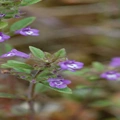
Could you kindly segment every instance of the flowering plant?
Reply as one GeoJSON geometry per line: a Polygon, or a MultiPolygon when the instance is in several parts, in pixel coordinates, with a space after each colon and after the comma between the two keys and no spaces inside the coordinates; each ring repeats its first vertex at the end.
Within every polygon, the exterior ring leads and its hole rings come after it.
{"type": "MultiPolygon", "coordinates": [[[[45,52],[38,48],[31,46],[29,46],[30,53],[28,54],[25,53],[17,50],[13,48],[9,51],[3,51],[3,53],[0,57],[1,60],[7,59],[7,62],[4,62],[1,66],[1,73],[6,73],[10,75],[13,75],[20,79],[25,80],[29,82],[29,86],[27,96],[26,94],[21,96],[20,95],[16,95],[5,93],[0,93],[0,97],[3,98],[16,98],[23,99],[27,101],[29,105],[31,113],[33,114],[34,112],[35,87],[41,85],[59,92],[70,94],[72,93],[72,90],[67,86],[72,82],[69,80],[67,80],[62,77],[62,72],[66,70],[70,70],[70,71],[74,72],[83,68],[83,63],[81,62],[77,62],[73,60],[68,60],[65,49],[61,49],[53,54],[51,54],[47,52],[45,52]],[[15,58],[19,58],[23,59],[20,61],[15,58]]],[[[39,30],[29,27],[29,26],[35,19],[35,17],[30,17],[22,19],[14,23],[10,26],[10,30],[6,33],[3,32],[4,28],[8,26],[8,23],[4,20],[7,19],[22,17],[22,13],[20,12],[19,7],[30,5],[40,1],[40,0],[12,0],[13,1],[9,0],[6,1],[2,0],[0,3],[2,6],[0,10],[1,11],[0,16],[0,30],[1,28],[0,37],[0,41],[3,46],[1,47],[5,47],[5,41],[10,39],[10,35],[11,36],[15,34],[20,34],[24,36],[29,36],[27,35],[34,36],[39,36],[39,30]],[[7,8],[6,6],[5,4],[7,4],[7,8]]],[[[34,114],[31,119],[34,120],[34,114]]]]}
{"type": "Polygon", "coordinates": [[[0,58],[2,58],[19,57],[26,59],[26,63],[14,60],[8,60],[7,63],[2,64],[1,67],[3,70],[7,68],[8,70],[9,68],[9,74],[14,75],[20,78],[28,81],[33,84],[41,83],[42,84],[57,91],[67,93],[71,93],[71,89],[67,87],[67,83],[68,84],[72,83],[68,80],[65,80],[65,79],[61,77],[61,73],[64,69],[63,67],[63,63],[67,63],[65,67],[65,68],[69,70],[77,68],[81,69],[83,67],[83,63],[79,62],[72,61],[72,64],[75,64],[73,65],[71,65],[71,60],[69,60],[66,58],[66,54],[65,49],[62,49],[58,51],[52,55],[50,53],[44,52],[41,50],[32,46],[29,47],[31,52],[32,53],[28,54],[24,53],[14,49],[7,53],[0,56],[0,58]],[[29,63],[29,61],[32,61],[32,63],[29,63]],[[75,65],[75,68],[74,67],[75,65]]]}
{"type": "MultiPolygon", "coordinates": [[[[19,8],[26,6],[31,5],[42,0],[0,0],[0,40],[1,48],[0,63],[1,61],[0,68],[2,74],[7,74],[13,76],[24,83],[26,81],[27,85],[29,84],[27,91],[20,94],[17,90],[17,94],[11,94],[7,92],[3,93],[2,91],[0,94],[0,98],[19,99],[27,102],[29,106],[29,110],[31,114],[31,120],[35,120],[35,106],[34,102],[37,98],[37,97],[41,92],[46,91],[50,89],[61,93],[65,93],[65,97],[67,97],[79,101],[83,100],[82,104],[79,102],[82,106],[82,109],[78,108],[78,112],[76,113],[81,113],[81,109],[82,110],[87,108],[92,109],[97,106],[97,111],[99,106],[101,108],[104,107],[109,107],[113,108],[113,102],[110,96],[110,91],[114,92],[120,89],[113,85],[120,82],[120,57],[116,57],[112,59],[110,63],[106,66],[98,62],[92,62],[92,66],[83,68],[84,64],[80,62],[73,60],[69,60],[67,57],[66,52],[64,48],[59,50],[53,54],[43,51],[40,49],[33,46],[29,46],[29,53],[25,53],[14,48],[6,49],[7,41],[13,37],[11,36],[17,35],[21,35],[25,37],[29,36],[34,37],[40,36],[39,30],[30,26],[31,23],[35,21],[36,17],[25,17],[23,12],[19,8]],[[74,76],[79,80],[79,84],[72,90],[70,88],[70,83],[72,83],[72,79],[74,76]],[[10,19],[18,19],[11,26],[8,21],[10,19]],[[68,75],[66,79],[63,75],[64,71],[64,75],[68,75]],[[35,92],[38,91],[39,94],[35,92]]],[[[75,115],[71,117],[77,119],[75,115]]],[[[112,109],[110,109],[111,114],[112,109]]],[[[116,112],[114,112],[116,116],[116,112]]]]}

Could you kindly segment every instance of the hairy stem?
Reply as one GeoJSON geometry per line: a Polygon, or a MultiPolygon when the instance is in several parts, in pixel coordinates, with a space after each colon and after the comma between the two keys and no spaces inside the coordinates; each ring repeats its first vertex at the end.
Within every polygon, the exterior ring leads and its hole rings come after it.
{"type": "Polygon", "coordinates": [[[28,96],[28,102],[31,115],[30,114],[30,119],[28,120],[35,120],[35,116],[34,103],[33,96],[34,98],[34,90],[36,82],[35,77],[36,79],[37,75],[42,71],[40,70],[38,70],[35,74],[32,81],[31,81],[29,85],[28,96]]]}
{"type": "Polygon", "coordinates": [[[32,81],[31,81],[29,86],[28,95],[28,101],[30,112],[30,119],[28,120],[35,120],[35,116],[34,103],[33,96],[34,98],[34,93],[35,83],[32,81]]]}

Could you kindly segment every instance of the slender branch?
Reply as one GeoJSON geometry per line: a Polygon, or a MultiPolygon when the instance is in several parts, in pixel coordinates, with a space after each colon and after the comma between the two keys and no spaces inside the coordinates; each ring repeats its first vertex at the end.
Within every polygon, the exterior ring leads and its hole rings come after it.
{"type": "Polygon", "coordinates": [[[34,102],[33,98],[34,94],[35,82],[32,80],[30,83],[28,93],[28,101],[30,112],[31,116],[30,114],[30,120],[35,120],[35,113],[34,106],[34,102]]]}
{"type": "Polygon", "coordinates": [[[33,81],[33,79],[30,83],[29,87],[28,96],[28,100],[31,100],[34,94],[34,90],[35,84],[33,81]]]}
{"type": "Polygon", "coordinates": [[[36,80],[35,80],[37,76],[41,71],[42,70],[38,70],[33,77],[33,80],[30,82],[28,92],[28,102],[31,115],[30,116],[29,120],[35,120],[35,116],[34,103],[34,99],[33,101],[34,95],[34,89],[35,91],[34,87],[35,89],[36,80]]]}

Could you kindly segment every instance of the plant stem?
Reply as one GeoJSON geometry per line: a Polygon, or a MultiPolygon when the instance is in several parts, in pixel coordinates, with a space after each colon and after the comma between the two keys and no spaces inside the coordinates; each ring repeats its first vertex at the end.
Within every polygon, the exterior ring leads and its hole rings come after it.
{"type": "Polygon", "coordinates": [[[35,74],[32,81],[30,82],[28,92],[28,101],[30,112],[31,116],[30,114],[30,119],[28,120],[35,120],[35,116],[34,103],[33,96],[34,98],[34,90],[36,82],[35,77],[36,79],[37,75],[42,71],[40,70],[38,70],[35,74]]]}
{"type": "Polygon", "coordinates": [[[34,102],[33,98],[34,94],[35,83],[32,81],[31,81],[29,86],[28,95],[28,101],[30,112],[30,119],[28,120],[35,120],[35,113],[34,106],[34,102]]]}

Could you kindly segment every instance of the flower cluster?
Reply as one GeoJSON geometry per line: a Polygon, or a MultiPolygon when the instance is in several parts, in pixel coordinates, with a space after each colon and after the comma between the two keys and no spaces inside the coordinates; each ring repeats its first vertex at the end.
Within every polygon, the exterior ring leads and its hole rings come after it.
{"type": "Polygon", "coordinates": [[[101,74],[101,78],[104,78],[108,80],[116,80],[120,78],[120,73],[119,73],[115,71],[108,71],[106,72],[105,72],[101,74]]]}
{"type": "MultiPolygon", "coordinates": [[[[62,76],[58,73],[64,70],[68,70],[73,72],[82,68],[83,67],[83,63],[82,62],[78,62],[73,60],[68,60],[60,62],[56,65],[58,67],[57,71],[52,73],[52,75],[57,76],[52,78],[50,76],[47,81],[51,87],[61,89],[68,87],[66,86],[72,82],[61,77],[62,76]]],[[[12,49],[12,50],[5,54],[4,53],[1,57],[0,55],[0,58],[15,57],[14,56],[25,58],[28,59],[30,58],[30,55],[22,52],[15,49],[12,49]]],[[[22,79],[24,79],[24,76],[21,76],[22,79]]],[[[54,72],[54,68],[52,68],[53,70],[54,72]]],[[[44,62],[42,63],[45,65],[44,62]]],[[[45,67],[47,66],[43,66],[45,67]]],[[[34,53],[33,54],[34,56],[34,53]]]]}
{"type": "Polygon", "coordinates": [[[25,58],[29,58],[29,55],[20,51],[16,50],[17,49],[12,49],[11,51],[7,53],[2,55],[1,57],[0,55],[0,58],[11,57],[15,56],[25,58]]]}
{"type": "MultiPolygon", "coordinates": [[[[60,62],[59,65],[62,71],[63,70],[69,70],[73,72],[82,68],[84,64],[81,62],[77,62],[73,60],[65,60],[67,61],[60,62]]],[[[49,85],[54,88],[60,88],[58,89],[66,88],[69,83],[70,85],[71,81],[65,79],[60,77],[56,77],[58,78],[52,78],[48,79],[49,85]]]]}

